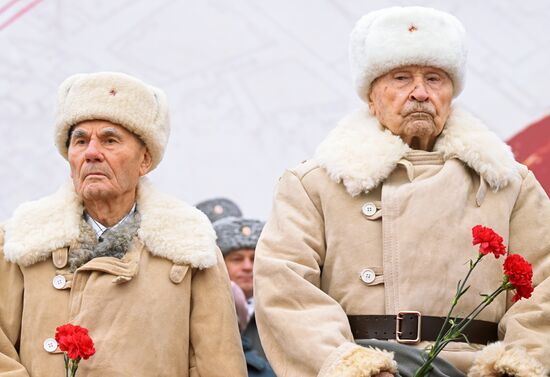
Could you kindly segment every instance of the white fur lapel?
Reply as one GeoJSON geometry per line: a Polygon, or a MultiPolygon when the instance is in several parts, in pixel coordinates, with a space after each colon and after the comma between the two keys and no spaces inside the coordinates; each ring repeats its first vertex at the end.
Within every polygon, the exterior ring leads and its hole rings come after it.
{"type": "Polygon", "coordinates": [[[217,262],[217,254],[216,235],[210,222],[205,214],[193,207],[158,191],[146,180],[142,180],[138,189],[137,208],[141,215],[141,224],[138,234],[152,254],[169,259],[176,263],[189,264],[197,268],[206,268],[214,266],[217,262]]]}
{"type": "MultiPolygon", "coordinates": [[[[370,115],[366,107],[354,112],[342,120],[338,125],[317,148],[315,159],[326,171],[333,181],[343,183],[350,194],[355,196],[363,192],[368,192],[375,188],[387,178],[395,168],[398,162],[411,149],[401,139],[382,127],[376,118],[370,115]]],[[[441,135],[434,146],[434,150],[443,152],[445,159],[458,158],[479,174],[489,185],[495,191],[505,187],[512,181],[520,179],[519,170],[510,148],[476,118],[466,112],[454,108],[441,135]]]]}
{"type": "MultiPolygon", "coordinates": [[[[179,264],[188,264],[197,268],[207,268],[216,264],[217,260],[215,233],[207,217],[200,211],[178,200],[157,191],[146,178],[142,178],[138,187],[137,206],[141,216],[141,224],[138,235],[152,254],[172,261],[179,264]]],[[[27,266],[48,258],[53,250],[71,245],[79,236],[79,225],[82,218],[83,207],[74,191],[72,183],[69,182],[54,194],[39,200],[23,204],[15,211],[14,215],[5,225],[5,236],[4,253],[7,260],[27,266]]]]}
{"type": "Polygon", "coordinates": [[[24,203],[16,209],[12,218],[5,223],[5,234],[4,253],[7,260],[26,266],[47,259],[53,250],[67,246],[78,237],[80,222],[82,218],[83,209],[82,205],[74,191],[72,183],[67,183],[54,194],[35,201],[24,203]]]}
{"type": "Polygon", "coordinates": [[[457,157],[484,178],[491,188],[496,191],[507,186],[512,182],[521,180],[518,164],[515,159],[510,147],[501,140],[497,135],[492,132],[477,118],[465,111],[457,109],[453,109],[446,126],[434,146],[434,150],[443,152],[445,159],[457,157]]]}

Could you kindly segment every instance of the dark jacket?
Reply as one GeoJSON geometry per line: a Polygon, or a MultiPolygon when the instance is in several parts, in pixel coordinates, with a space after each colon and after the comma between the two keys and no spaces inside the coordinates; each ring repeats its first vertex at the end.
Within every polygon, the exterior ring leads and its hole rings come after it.
{"type": "Polygon", "coordinates": [[[242,335],[247,338],[250,343],[250,347],[255,350],[262,358],[267,359],[261,343],[256,323],[255,313],[253,313],[242,335]]]}
{"type": "Polygon", "coordinates": [[[257,350],[252,348],[252,342],[247,336],[243,335],[241,338],[247,366],[248,374],[249,377],[276,377],[276,376],[265,358],[259,354],[257,350]]]}

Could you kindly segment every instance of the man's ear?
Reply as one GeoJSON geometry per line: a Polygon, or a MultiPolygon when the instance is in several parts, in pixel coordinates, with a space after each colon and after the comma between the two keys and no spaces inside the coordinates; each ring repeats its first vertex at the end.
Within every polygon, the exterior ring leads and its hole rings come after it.
{"type": "Polygon", "coordinates": [[[372,85],[371,85],[368,92],[367,97],[367,101],[369,112],[370,115],[375,116],[376,114],[374,105],[373,94],[372,85]]]}
{"type": "Polygon", "coordinates": [[[140,165],[139,174],[141,176],[143,176],[148,173],[151,168],[152,164],[152,157],[147,147],[143,148],[145,149],[142,161],[140,165]]]}

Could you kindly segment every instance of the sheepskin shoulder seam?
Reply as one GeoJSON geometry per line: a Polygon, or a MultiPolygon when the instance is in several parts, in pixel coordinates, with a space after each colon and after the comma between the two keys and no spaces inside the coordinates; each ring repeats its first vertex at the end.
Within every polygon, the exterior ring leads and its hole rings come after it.
{"type": "Polygon", "coordinates": [[[525,165],[521,163],[518,162],[517,165],[518,171],[520,175],[522,180],[524,180],[529,174],[529,168],[525,165]]]}
{"type": "Polygon", "coordinates": [[[313,171],[321,167],[319,165],[315,160],[306,160],[304,161],[298,165],[290,169],[289,170],[301,180],[308,174],[313,171]]]}
{"type": "MultiPolygon", "coordinates": [[[[301,171],[299,175],[294,169],[287,169],[284,176],[290,176],[296,179],[303,192],[307,197],[309,201],[315,208],[319,216],[323,217],[323,213],[319,202],[315,200],[310,193],[311,189],[304,181],[304,177],[311,172],[315,171],[320,168],[318,166],[311,169],[307,169],[306,171],[301,171]]],[[[302,168],[302,165],[297,166],[302,168]]],[[[315,190],[315,187],[312,189],[315,190]]]]}

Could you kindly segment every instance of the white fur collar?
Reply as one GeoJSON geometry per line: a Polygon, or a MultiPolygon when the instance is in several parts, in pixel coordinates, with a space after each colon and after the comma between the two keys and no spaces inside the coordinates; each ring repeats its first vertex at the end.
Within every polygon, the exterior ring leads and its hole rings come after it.
{"type": "MultiPolygon", "coordinates": [[[[317,148],[315,159],[328,173],[329,177],[334,181],[343,183],[350,194],[354,197],[362,192],[368,192],[375,188],[388,177],[402,157],[411,149],[401,139],[382,127],[376,118],[370,115],[367,108],[356,111],[341,121],[338,125],[317,148]]],[[[489,185],[495,191],[505,187],[512,181],[520,179],[518,167],[510,148],[476,118],[464,111],[453,108],[444,130],[436,142],[434,151],[442,151],[445,159],[458,158],[479,174],[489,185]]]]}
{"type": "MultiPolygon", "coordinates": [[[[157,191],[147,179],[142,178],[138,187],[137,206],[141,216],[141,224],[138,235],[152,254],[172,261],[179,264],[188,264],[197,268],[209,268],[217,263],[215,233],[207,217],[200,211],[176,199],[157,191]]],[[[23,204],[15,211],[14,215],[5,225],[5,236],[4,253],[7,260],[27,266],[48,258],[53,250],[71,245],[79,236],[79,225],[82,218],[83,207],[73,188],[72,182],[69,182],[52,195],[33,202],[23,204]]]]}

